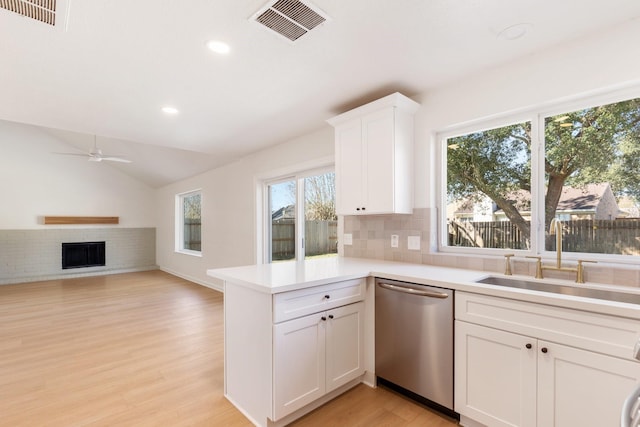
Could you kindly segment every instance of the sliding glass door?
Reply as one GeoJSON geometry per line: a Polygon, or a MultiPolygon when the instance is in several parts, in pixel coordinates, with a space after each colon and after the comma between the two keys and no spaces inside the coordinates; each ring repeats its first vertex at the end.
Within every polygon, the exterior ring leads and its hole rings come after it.
{"type": "Polygon", "coordinates": [[[322,170],[297,175],[266,183],[265,187],[268,198],[265,229],[268,245],[265,262],[272,262],[297,259],[307,259],[312,257],[333,256],[337,255],[337,217],[335,211],[335,175],[333,171],[322,170]]]}

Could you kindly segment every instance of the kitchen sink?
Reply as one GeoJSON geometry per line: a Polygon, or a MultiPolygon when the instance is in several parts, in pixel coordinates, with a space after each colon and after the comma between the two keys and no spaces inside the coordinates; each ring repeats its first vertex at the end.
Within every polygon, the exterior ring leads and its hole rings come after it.
{"type": "Polygon", "coordinates": [[[590,298],[611,301],[635,304],[640,304],[640,294],[636,294],[617,291],[612,291],[576,286],[560,285],[542,282],[495,276],[488,276],[475,282],[479,283],[507,287],[530,290],[590,298]]]}

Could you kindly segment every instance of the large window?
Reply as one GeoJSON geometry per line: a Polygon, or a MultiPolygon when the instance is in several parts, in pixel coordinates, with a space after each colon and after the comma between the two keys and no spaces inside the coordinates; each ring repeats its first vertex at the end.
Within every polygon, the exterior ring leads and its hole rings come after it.
{"type": "Polygon", "coordinates": [[[265,239],[267,246],[265,253],[265,262],[271,262],[294,259],[302,259],[314,257],[333,256],[337,255],[337,218],[335,210],[335,174],[330,171],[316,171],[268,182],[265,185],[268,202],[265,225],[266,234],[265,239]]]}
{"type": "MultiPolygon", "coordinates": [[[[544,190],[544,229],[550,231],[550,221],[555,218],[561,221],[564,252],[594,253],[624,255],[640,255],[640,216],[638,211],[640,198],[640,98],[565,112],[544,117],[544,190]]],[[[555,250],[555,239],[547,233],[545,246],[547,250],[555,250]]]]}
{"type": "Polygon", "coordinates": [[[478,131],[447,139],[447,194],[447,245],[486,248],[515,249],[529,249],[531,240],[531,123],[527,121],[482,131],[478,131]]]}
{"type": "Polygon", "coordinates": [[[560,108],[550,113],[532,111],[525,120],[442,135],[442,146],[444,175],[441,201],[446,207],[440,221],[441,238],[440,245],[445,251],[508,251],[519,250],[537,253],[556,250],[550,227],[553,219],[560,223],[564,253],[596,253],[623,259],[622,255],[640,256],[640,129],[640,97],[617,102],[601,102],[576,108],[560,108]]]}
{"type": "Polygon", "coordinates": [[[176,250],[183,253],[198,255],[201,253],[201,219],[202,215],[201,208],[201,191],[193,191],[176,195],[176,250]]]}

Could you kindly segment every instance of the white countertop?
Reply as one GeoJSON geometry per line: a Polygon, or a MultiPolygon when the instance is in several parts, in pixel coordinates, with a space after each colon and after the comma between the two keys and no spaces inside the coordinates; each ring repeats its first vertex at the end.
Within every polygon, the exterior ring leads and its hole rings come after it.
{"type": "MultiPolygon", "coordinates": [[[[290,261],[208,270],[207,275],[224,281],[226,286],[244,286],[259,292],[274,294],[356,278],[379,277],[448,288],[457,290],[501,297],[632,318],[640,320],[640,305],[609,301],[500,286],[474,283],[478,280],[488,276],[502,276],[495,273],[434,266],[355,258],[329,257],[303,261],[290,261]]],[[[576,284],[571,281],[544,279],[543,282],[569,286],[585,286],[601,289],[634,293],[640,293],[636,288],[590,284],[576,284]]],[[[527,276],[513,276],[511,277],[534,281],[538,280],[527,276]]]]}

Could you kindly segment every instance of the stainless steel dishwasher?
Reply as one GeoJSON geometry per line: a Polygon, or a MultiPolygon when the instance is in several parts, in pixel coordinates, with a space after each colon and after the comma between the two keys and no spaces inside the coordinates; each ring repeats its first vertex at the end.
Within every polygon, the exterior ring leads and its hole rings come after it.
{"type": "Polygon", "coordinates": [[[454,291],[449,289],[376,278],[375,295],[375,368],[378,381],[406,393],[419,400],[427,399],[426,403],[453,415],[453,309],[454,291]]]}

